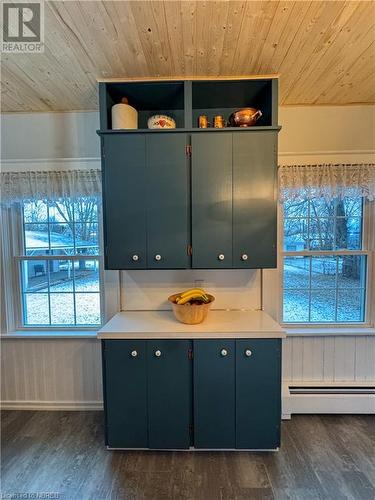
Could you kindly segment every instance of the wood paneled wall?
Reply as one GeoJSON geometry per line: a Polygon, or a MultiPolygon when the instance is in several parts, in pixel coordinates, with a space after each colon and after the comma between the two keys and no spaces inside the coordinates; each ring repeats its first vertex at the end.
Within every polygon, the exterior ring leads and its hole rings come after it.
{"type": "Polygon", "coordinates": [[[101,363],[100,342],[96,339],[23,339],[12,339],[2,340],[1,387],[1,398],[6,406],[25,408],[61,408],[65,409],[100,408],[102,404],[101,363]]]}
{"type": "Polygon", "coordinates": [[[316,337],[288,337],[283,343],[283,381],[313,381],[329,383],[338,382],[375,382],[375,336],[332,336],[316,337]]]}
{"type": "MultiPolygon", "coordinates": [[[[99,409],[102,403],[100,342],[95,339],[61,339],[57,340],[33,339],[6,339],[2,344],[1,391],[3,406],[8,408],[75,409],[99,409]]],[[[283,382],[324,382],[328,385],[333,382],[345,382],[361,385],[368,383],[375,383],[375,336],[365,336],[353,337],[303,337],[289,338],[284,341],[283,360],[283,382]]]]}

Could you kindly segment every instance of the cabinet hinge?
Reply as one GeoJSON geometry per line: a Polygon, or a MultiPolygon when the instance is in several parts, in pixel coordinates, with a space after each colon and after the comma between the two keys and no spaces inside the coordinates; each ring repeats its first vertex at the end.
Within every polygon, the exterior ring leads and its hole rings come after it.
{"type": "Polygon", "coordinates": [[[193,250],[191,245],[188,245],[187,248],[187,255],[192,256],[193,250]]]}
{"type": "Polygon", "coordinates": [[[192,349],[188,349],[188,359],[191,360],[193,359],[193,351],[192,349]]]}
{"type": "Polygon", "coordinates": [[[191,157],[192,155],[192,146],[190,145],[185,145],[185,154],[187,157],[191,157]]]}

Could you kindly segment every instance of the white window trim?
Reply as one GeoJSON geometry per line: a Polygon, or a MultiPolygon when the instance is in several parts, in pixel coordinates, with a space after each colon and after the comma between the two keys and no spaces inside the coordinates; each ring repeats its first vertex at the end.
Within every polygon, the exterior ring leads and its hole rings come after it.
{"type": "MultiPolygon", "coordinates": [[[[285,255],[305,255],[309,256],[314,255],[332,255],[331,251],[285,252],[283,249],[283,233],[284,221],[282,204],[278,203],[278,254],[277,281],[278,298],[276,307],[277,309],[277,319],[281,326],[291,334],[293,332],[302,334],[306,334],[306,330],[320,334],[325,330],[334,335],[341,330],[356,332],[360,330],[371,332],[375,325],[375,267],[374,263],[375,245],[375,202],[370,202],[365,199],[362,232],[363,230],[363,249],[350,251],[334,251],[335,255],[355,254],[367,256],[366,294],[365,312],[366,316],[364,322],[340,323],[329,322],[323,323],[291,323],[283,322],[283,259],[285,255]]],[[[272,307],[271,302],[267,307],[272,307]]]]}
{"type": "MultiPolygon", "coordinates": [[[[104,258],[102,250],[104,248],[102,230],[102,210],[100,202],[98,208],[98,221],[99,243],[100,254],[96,255],[90,255],[86,257],[89,259],[99,259],[99,286],[101,323],[97,325],[55,325],[35,325],[25,326],[23,323],[21,275],[19,262],[24,259],[35,260],[58,260],[62,258],[59,255],[35,256],[22,255],[23,246],[23,223],[21,210],[16,213],[16,229],[18,237],[18,247],[15,251],[16,255],[9,256],[10,265],[13,274],[16,278],[13,287],[8,282],[6,292],[11,294],[13,299],[6,309],[5,313],[6,317],[7,331],[0,333],[0,337],[6,338],[33,337],[47,337],[58,338],[77,335],[77,337],[92,337],[92,332],[99,330],[107,320],[106,313],[107,308],[106,305],[108,301],[106,295],[106,278],[104,268],[104,258]]],[[[84,259],[86,255],[64,255],[64,259],[68,260],[70,259],[77,260],[84,259]]]]}

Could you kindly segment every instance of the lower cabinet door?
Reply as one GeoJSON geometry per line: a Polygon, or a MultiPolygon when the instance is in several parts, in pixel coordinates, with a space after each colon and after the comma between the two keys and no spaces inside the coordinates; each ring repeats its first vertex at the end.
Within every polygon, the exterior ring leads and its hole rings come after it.
{"type": "Polygon", "coordinates": [[[147,411],[147,395],[146,342],[139,340],[107,340],[102,343],[103,353],[104,393],[106,421],[106,441],[108,446],[114,448],[148,448],[147,411]]]}
{"type": "Polygon", "coordinates": [[[191,342],[187,340],[148,340],[147,344],[148,378],[148,400],[149,420],[148,424],[149,440],[149,447],[155,449],[177,449],[190,448],[191,402],[191,365],[189,353],[191,342]]]}
{"type": "Polygon", "coordinates": [[[235,341],[229,340],[196,340],[194,344],[194,356],[193,360],[194,370],[194,447],[199,448],[214,449],[235,448],[235,341]]]}
{"type": "Polygon", "coordinates": [[[280,446],[281,396],[281,341],[277,339],[236,340],[236,448],[249,449],[274,449],[280,446]]]}

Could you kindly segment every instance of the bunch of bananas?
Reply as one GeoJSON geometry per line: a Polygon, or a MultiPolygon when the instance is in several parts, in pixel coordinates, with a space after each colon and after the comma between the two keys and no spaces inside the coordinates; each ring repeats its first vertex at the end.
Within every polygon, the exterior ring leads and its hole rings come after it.
{"type": "Polygon", "coordinates": [[[186,291],[178,295],[175,299],[176,304],[181,305],[187,304],[192,305],[190,304],[208,303],[211,301],[203,289],[199,288],[194,288],[186,291]]]}

